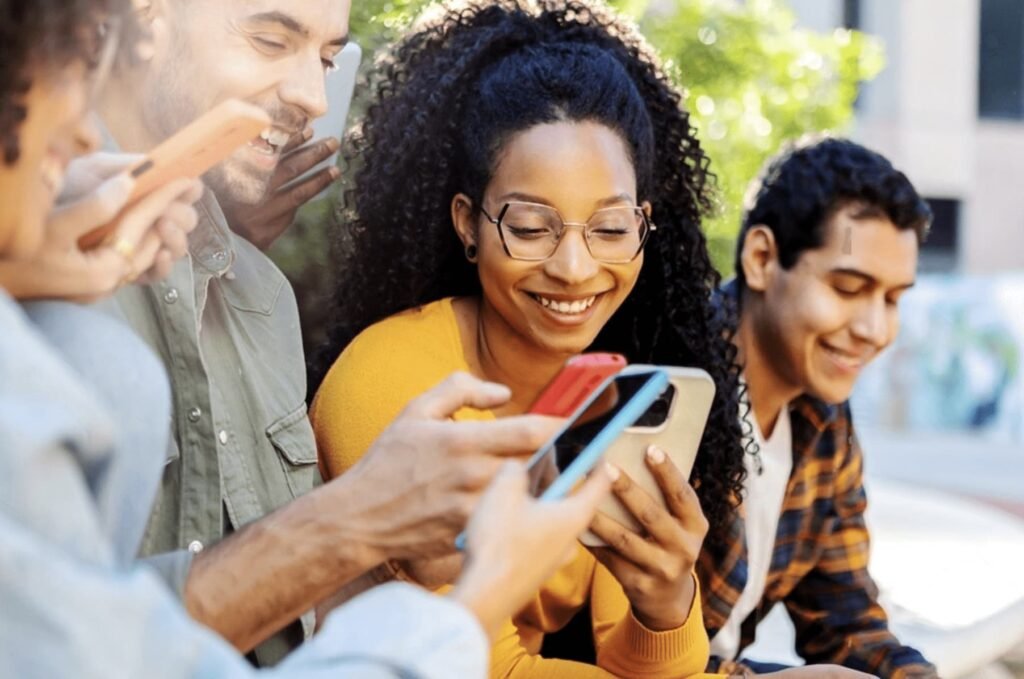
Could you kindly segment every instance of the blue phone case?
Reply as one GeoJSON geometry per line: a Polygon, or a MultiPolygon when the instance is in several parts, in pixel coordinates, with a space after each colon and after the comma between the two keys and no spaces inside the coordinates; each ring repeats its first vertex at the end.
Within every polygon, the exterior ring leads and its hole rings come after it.
{"type": "MultiPolygon", "coordinates": [[[[588,473],[595,467],[606,450],[624,430],[641,417],[667,387],[669,382],[667,372],[656,368],[651,372],[648,380],[623,407],[586,446],[573,461],[544,492],[539,499],[543,501],[557,500],[563,498],[588,473]]],[[[533,456],[528,464],[532,464],[547,451],[565,431],[569,429],[603,389],[603,387],[594,391],[591,395],[577,410],[565,425],[533,456]]],[[[466,537],[464,532],[458,535],[455,541],[456,548],[461,551],[465,549],[466,537]]],[[[616,376],[611,376],[607,381],[613,380],[616,376]]]]}
{"type": "MultiPolygon", "coordinates": [[[[653,370],[648,380],[611,420],[605,426],[573,461],[544,492],[540,497],[541,500],[555,500],[563,498],[581,479],[595,467],[608,447],[621,435],[624,430],[638,420],[668,386],[668,374],[662,370],[653,370]]],[[[569,422],[562,432],[573,423],[569,422]]]]}

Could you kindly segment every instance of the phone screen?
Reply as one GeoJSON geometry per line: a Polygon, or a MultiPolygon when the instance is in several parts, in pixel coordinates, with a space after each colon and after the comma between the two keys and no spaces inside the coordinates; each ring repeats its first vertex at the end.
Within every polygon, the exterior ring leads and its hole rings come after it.
{"type": "Polygon", "coordinates": [[[528,469],[531,493],[538,497],[576,460],[579,455],[605,427],[608,423],[637,393],[651,378],[651,373],[644,372],[617,376],[605,385],[571,426],[557,438],[553,445],[532,460],[528,469]]]}

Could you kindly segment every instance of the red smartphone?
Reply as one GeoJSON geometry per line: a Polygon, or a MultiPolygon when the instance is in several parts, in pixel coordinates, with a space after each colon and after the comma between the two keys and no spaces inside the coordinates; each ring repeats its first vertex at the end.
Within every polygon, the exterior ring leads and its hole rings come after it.
{"type": "Polygon", "coordinates": [[[529,413],[559,417],[570,417],[586,399],[610,377],[621,371],[627,364],[625,357],[614,353],[586,353],[574,357],[568,360],[563,368],[549,384],[530,409],[529,413]]]}

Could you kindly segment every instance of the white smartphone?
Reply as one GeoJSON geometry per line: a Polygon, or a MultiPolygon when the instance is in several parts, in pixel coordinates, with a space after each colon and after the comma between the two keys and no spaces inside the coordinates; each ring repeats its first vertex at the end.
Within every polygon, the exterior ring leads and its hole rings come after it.
{"type": "MultiPolygon", "coordinates": [[[[347,118],[353,98],[355,85],[362,56],[361,48],[355,42],[348,42],[335,59],[337,69],[327,74],[325,83],[328,107],[325,115],[313,121],[312,126],[314,131],[313,140],[331,137],[342,138],[347,128],[347,118]]],[[[322,169],[335,165],[339,156],[336,152],[290,184],[299,182],[322,169]]]]}
{"type": "MultiPolygon", "coordinates": [[[[658,366],[668,374],[669,384],[654,403],[608,447],[604,455],[604,460],[620,468],[652,497],[664,502],[660,487],[646,465],[645,452],[652,443],[663,450],[687,479],[695,461],[716,390],[711,376],[703,369],[665,366],[658,366]]],[[[600,511],[630,529],[642,533],[641,527],[630,512],[614,497],[609,497],[598,507],[600,511]]],[[[586,546],[604,546],[605,542],[588,530],[579,539],[586,546]]],[[[645,368],[634,364],[631,368],[645,368]]]]}

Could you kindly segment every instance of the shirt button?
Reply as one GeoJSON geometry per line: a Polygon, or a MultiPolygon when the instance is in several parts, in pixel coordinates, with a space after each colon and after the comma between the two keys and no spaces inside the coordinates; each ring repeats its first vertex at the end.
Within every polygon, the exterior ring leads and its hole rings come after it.
{"type": "Polygon", "coordinates": [[[171,305],[175,304],[179,298],[179,291],[175,288],[171,288],[164,293],[163,299],[166,304],[171,305]]]}
{"type": "Polygon", "coordinates": [[[194,540],[189,543],[187,550],[194,555],[200,553],[204,548],[203,543],[197,540],[194,540]]]}
{"type": "Polygon", "coordinates": [[[232,271],[228,271],[224,276],[227,280],[232,281],[236,280],[236,274],[232,271]]]}
{"type": "Polygon", "coordinates": [[[228,435],[225,430],[221,430],[218,435],[218,438],[221,444],[226,444],[228,441],[228,435]]]}
{"type": "Polygon", "coordinates": [[[188,412],[187,416],[189,420],[194,423],[198,422],[202,415],[202,411],[199,407],[194,407],[188,412]]]}

